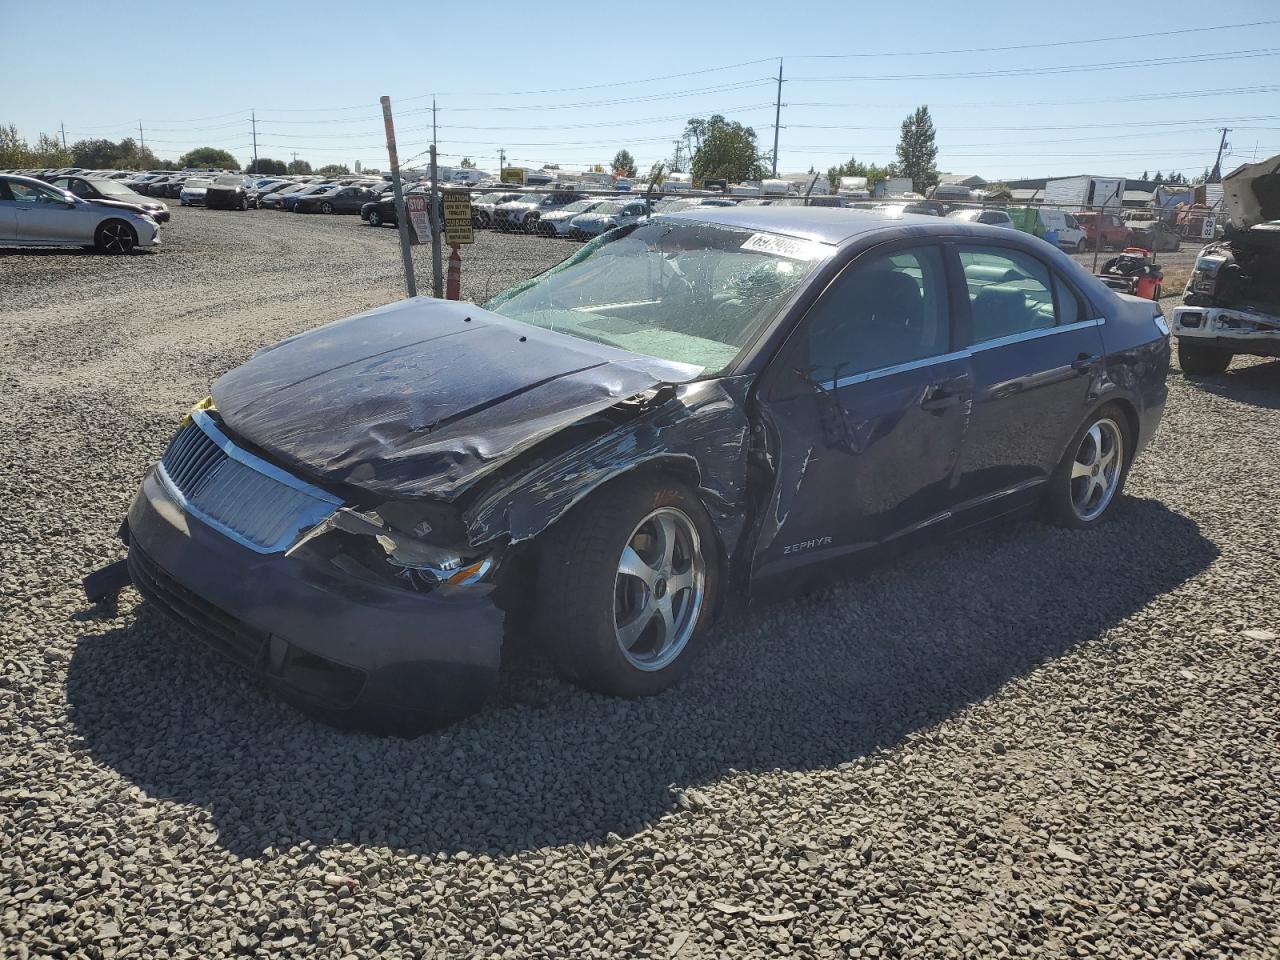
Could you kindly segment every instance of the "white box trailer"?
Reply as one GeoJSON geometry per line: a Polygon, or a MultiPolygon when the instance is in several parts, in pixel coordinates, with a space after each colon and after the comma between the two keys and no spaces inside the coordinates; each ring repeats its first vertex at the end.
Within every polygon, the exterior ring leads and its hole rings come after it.
{"type": "Polygon", "coordinates": [[[790,181],[779,179],[765,179],[761,181],[760,189],[761,195],[774,196],[784,196],[790,194],[792,185],[790,181]]]}
{"type": "Polygon", "coordinates": [[[866,199],[870,197],[870,192],[868,188],[868,181],[867,177],[843,176],[839,178],[837,191],[838,195],[851,198],[866,199]]]}
{"type": "Polygon", "coordinates": [[[1126,182],[1125,178],[1104,177],[1083,175],[1079,176],[1048,181],[1045,186],[1043,201],[1045,205],[1083,209],[1090,208],[1098,210],[1111,209],[1119,210],[1122,206],[1126,182]]]}

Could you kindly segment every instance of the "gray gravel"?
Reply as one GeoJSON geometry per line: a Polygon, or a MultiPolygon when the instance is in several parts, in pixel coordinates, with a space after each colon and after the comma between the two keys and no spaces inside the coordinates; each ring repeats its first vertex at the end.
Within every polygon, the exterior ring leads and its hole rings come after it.
{"type": "MultiPolygon", "coordinates": [[[[395,235],[344,219],[176,209],[161,252],[111,260],[81,253],[0,255],[0,775],[0,955],[44,957],[858,957],[1274,957],[1280,954],[1279,522],[1280,362],[1240,363],[1225,375],[1192,382],[1175,373],[1164,428],[1134,472],[1113,524],[1084,535],[1022,523],[926,551],[804,602],[777,603],[726,625],[680,688],[647,702],[610,701],[561,685],[533,655],[517,657],[488,711],[439,735],[406,741],[335,732],[296,715],[154,616],[127,590],[116,617],[89,617],[77,588],[82,573],[122,553],[112,536],[141,477],[192,400],[259,345],[399,296],[395,235]]],[[[564,256],[568,244],[485,234],[466,257],[466,293],[479,297],[564,256]]]]}

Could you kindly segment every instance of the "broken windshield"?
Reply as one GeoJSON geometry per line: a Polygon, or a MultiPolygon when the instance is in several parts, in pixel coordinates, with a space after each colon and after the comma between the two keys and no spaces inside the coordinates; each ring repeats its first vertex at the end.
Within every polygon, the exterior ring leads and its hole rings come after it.
{"type": "Polygon", "coordinates": [[[656,219],[604,235],[552,270],[510,289],[485,304],[486,308],[521,322],[665,360],[701,366],[705,373],[716,373],[727,367],[763,326],[772,320],[790,295],[832,249],[820,243],[696,221],[656,219]]]}

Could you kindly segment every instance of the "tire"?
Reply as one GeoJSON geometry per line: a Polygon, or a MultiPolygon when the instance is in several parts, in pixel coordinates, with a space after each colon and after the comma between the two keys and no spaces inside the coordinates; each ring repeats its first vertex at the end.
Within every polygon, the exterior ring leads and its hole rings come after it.
{"type": "Polygon", "coordinates": [[[325,201],[320,206],[320,212],[323,214],[331,214],[335,211],[332,203],[325,201]]]}
{"type": "Polygon", "coordinates": [[[1231,352],[1214,347],[1190,342],[1184,338],[1178,338],[1178,362],[1184,374],[1199,375],[1219,374],[1225,372],[1234,357],[1231,352]]]}
{"type": "Polygon", "coordinates": [[[704,638],[713,615],[719,576],[718,541],[702,503],[686,485],[673,479],[652,476],[621,479],[596,492],[548,532],[538,557],[538,631],[563,676],[573,683],[596,692],[625,697],[651,696],[668,688],[686,672],[704,638]],[[673,546],[663,554],[663,541],[673,546]]]}
{"type": "Polygon", "coordinates": [[[112,255],[124,255],[132,251],[137,246],[137,236],[132,226],[122,220],[106,220],[99,225],[95,233],[95,248],[102,253],[112,255]]]}
{"type": "Polygon", "coordinates": [[[383,221],[380,214],[375,210],[370,212],[368,219],[368,222],[371,227],[380,227],[383,221]]]}
{"type": "Polygon", "coordinates": [[[491,225],[488,213],[484,211],[475,211],[473,215],[473,223],[476,228],[481,229],[487,228],[491,225]]]}
{"type": "Polygon", "coordinates": [[[1087,244],[1086,240],[1082,239],[1076,243],[1074,250],[1075,254],[1082,254],[1087,252],[1087,244]]]}
{"type": "Polygon", "coordinates": [[[1044,518],[1055,525],[1075,529],[1090,529],[1105,521],[1122,493],[1130,458],[1135,445],[1129,421],[1124,411],[1114,404],[1108,404],[1091,414],[1073,437],[1061,462],[1050,478],[1044,506],[1044,518]]]}
{"type": "Polygon", "coordinates": [[[521,226],[524,232],[530,234],[535,234],[539,233],[541,226],[539,214],[529,213],[525,218],[521,226]]]}

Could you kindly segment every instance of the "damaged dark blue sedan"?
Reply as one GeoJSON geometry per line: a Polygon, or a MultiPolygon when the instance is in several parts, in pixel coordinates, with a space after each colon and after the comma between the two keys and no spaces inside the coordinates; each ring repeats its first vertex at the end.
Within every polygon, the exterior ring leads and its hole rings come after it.
{"type": "Polygon", "coordinates": [[[1153,302],[1117,295],[1049,244],[1013,231],[950,220],[822,208],[699,208],[622,227],[588,244],[565,262],[480,306],[413,298],[313,330],[263,350],[218,380],[147,475],[127,518],[128,573],[142,595],[295,702],[332,721],[404,729],[425,728],[475,711],[495,682],[506,620],[530,628],[570,680],[621,697],[654,694],[681,676],[714,619],[767,583],[941,535],[1015,512],[1035,512],[1066,527],[1093,528],[1113,509],[1131,464],[1155,431],[1166,399],[1169,332],[1153,302]]]}

